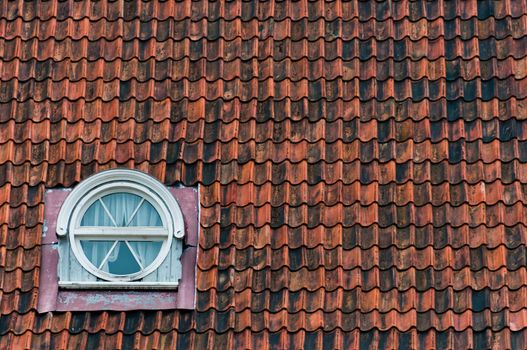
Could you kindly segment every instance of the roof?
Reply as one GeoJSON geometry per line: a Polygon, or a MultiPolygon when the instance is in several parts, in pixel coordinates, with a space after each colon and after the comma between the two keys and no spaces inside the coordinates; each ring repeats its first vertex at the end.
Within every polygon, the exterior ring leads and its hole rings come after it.
{"type": "Polygon", "coordinates": [[[168,348],[174,344],[184,348],[480,348],[523,348],[527,341],[527,206],[527,82],[527,5],[526,1],[342,2],[157,2],[2,1],[0,4],[0,348],[168,348]],[[114,167],[139,168],[169,185],[200,186],[201,206],[196,311],[36,313],[46,188],[71,187],[93,173],[114,167]]]}

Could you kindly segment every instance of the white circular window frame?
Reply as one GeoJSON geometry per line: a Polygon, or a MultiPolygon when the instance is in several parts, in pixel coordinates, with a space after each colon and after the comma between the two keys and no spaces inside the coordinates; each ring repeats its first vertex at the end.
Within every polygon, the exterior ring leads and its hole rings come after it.
{"type": "MultiPolygon", "coordinates": [[[[178,204],[174,197],[164,185],[152,177],[137,170],[121,169],[114,169],[101,172],[88,178],[79,184],[68,196],[61,207],[57,221],[57,236],[68,236],[70,247],[75,257],[84,268],[93,275],[110,282],[130,282],[143,278],[157,269],[169,254],[173,238],[182,238],[184,234],[184,223],[182,213],[178,204]],[[86,211],[90,205],[103,196],[119,192],[123,192],[135,194],[144,198],[152,204],[159,214],[164,225],[160,228],[154,227],[154,230],[164,230],[162,236],[166,236],[156,259],[149,265],[137,273],[126,275],[115,275],[101,270],[90,262],[86,256],[80,244],[80,238],[76,235],[80,227],[80,223],[86,211]]],[[[145,235],[122,235],[121,240],[133,240],[145,235]]],[[[116,234],[106,236],[108,240],[117,240],[116,234]]],[[[106,239],[101,234],[100,239],[106,239]]]]}

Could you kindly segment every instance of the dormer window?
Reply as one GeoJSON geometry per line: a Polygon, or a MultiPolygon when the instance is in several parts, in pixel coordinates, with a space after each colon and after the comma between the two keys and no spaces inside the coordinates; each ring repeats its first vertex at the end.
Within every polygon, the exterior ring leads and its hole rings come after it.
{"type": "Polygon", "coordinates": [[[100,173],[88,179],[73,190],[62,206],[58,219],[57,233],[59,237],[59,286],[66,288],[93,288],[99,286],[108,288],[150,287],[164,288],[176,287],[181,273],[181,265],[179,260],[182,250],[181,238],[184,234],[184,224],[180,208],[174,197],[163,184],[149,176],[138,171],[117,169],[100,173]]]}
{"type": "MultiPolygon", "coordinates": [[[[43,282],[58,285],[57,303],[61,303],[60,290],[69,292],[80,291],[178,291],[184,270],[183,261],[195,261],[197,248],[197,225],[198,219],[197,190],[189,188],[169,188],[147,174],[138,171],[125,169],[114,169],[99,173],[83,181],[72,190],[49,190],[46,197],[46,218],[48,225],[43,241],[55,247],[48,255],[43,251],[43,265],[49,264],[52,255],[58,253],[54,280],[43,274],[43,282]],[[186,248],[191,248],[190,258],[182,259],[186,248]]],[[[186,276],[186,289],[190,284],[194,285],[194,276],[186,276]]],[[[195,267],[187,264],[187,275],[195,272],[195,267]]],[[[137,299],[138,308],[147,308],[137,299]]],[[[114,308],[109,304],[108,309],[114,308]]]]}

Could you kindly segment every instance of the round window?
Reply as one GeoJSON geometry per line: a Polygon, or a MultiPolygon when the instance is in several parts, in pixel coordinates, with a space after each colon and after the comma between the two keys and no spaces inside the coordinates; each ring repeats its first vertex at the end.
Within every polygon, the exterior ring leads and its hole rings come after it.
{"type": "MultiPolygon", "coordinates": [[[[93,186],[86,186],[87,179],[82,189],[76,188],[67,199],[73,201],[65,207],[72,207],[67,225],[58,225],[57,233],[68,233],[72,251],[79,262],[86,270],[101,279],[109,281],[130,281],[139,280],[151,273],[160,265],[170,252],[170,247],[174,236],[181,237],[183,232],[183,225],[180,210],[174,198],[163,185],[145,174],[134,171],[117,169],[95,175],[102,181],[92,181],[93,186]],[[114,176],[123,173],[124,171],[128,176],[114,176]]],[[[63,205],[58,221],[60,224],[63,210],[63,205]]]]}

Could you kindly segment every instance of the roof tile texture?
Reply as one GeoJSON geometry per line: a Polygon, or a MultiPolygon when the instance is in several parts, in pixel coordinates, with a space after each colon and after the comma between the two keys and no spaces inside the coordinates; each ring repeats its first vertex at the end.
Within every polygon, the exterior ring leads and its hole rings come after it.
{"type": "Polygon", "coordinates": [[[527,1],[378,1],[159,2],[2,1],[0,11],[0,348],[22,349],[229,348],[439,348],[525,348],[527,344],[527,83],[527,1]],[[201,207],[196,311],[37,313],[45,188],[73,186],[93,173],[116,166],[142,170],[168,184],[200,185],[201,207]]]}

